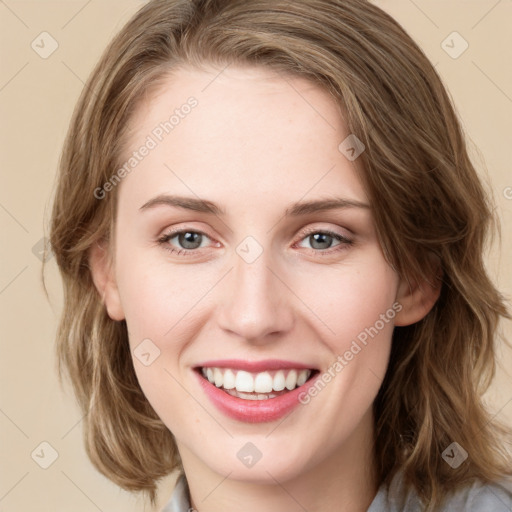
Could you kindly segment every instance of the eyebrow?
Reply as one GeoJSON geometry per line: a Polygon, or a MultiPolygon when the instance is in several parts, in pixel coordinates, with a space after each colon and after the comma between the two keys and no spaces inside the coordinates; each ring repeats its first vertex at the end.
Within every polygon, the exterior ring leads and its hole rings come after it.
{"type": "MultiPolygon", "coordinates": [[[[148,201],[139,208],[143,211],[159,206],[165,206],[174,207],[221,216],[226,215],[226,211],[213,202],[202,199],[190,197],[171,195],[158,195],[148,201]]],[[[331,198],[306,201],[298,201],[286,209],[284,217],[296,217],[318,212],[337,209],[356,208],[370,209],[369,205],[357,200],[345,198],[331,198]]]]}

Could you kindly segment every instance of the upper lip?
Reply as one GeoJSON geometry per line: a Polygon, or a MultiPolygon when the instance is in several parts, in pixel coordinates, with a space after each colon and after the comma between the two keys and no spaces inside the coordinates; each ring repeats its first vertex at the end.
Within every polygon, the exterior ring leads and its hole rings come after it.
{"type": "Polygon", "coordinates": [[[235,359],[225,359],[221,360],[216,360],[206,361],[197,365],[196,368],[206,368],[210,367],[217,368],[226,368],[243,370],[256,373],[268,370],[291,369],[315,369],[313,366],[297,362],[283,360],[273,359],[254,361],[235,359]]]}

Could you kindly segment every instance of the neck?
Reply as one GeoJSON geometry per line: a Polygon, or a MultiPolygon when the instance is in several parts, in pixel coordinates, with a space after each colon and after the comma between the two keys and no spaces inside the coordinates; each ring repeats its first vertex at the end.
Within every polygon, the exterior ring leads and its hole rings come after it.
{"type": "Polygon", "coordinates": [[[270,468],[265,468],[264,475],[265,481],[236,480],[213,471],[184,446],[179,447],[190,491],[193,510],[199,512],[232,512],[242,510],[246,512],[262,512],[260,510],[296,512],[339,512],[366,512],[374,498],[379,484],[375,468],[373,425],[373,417],[370,411],[348,439],[319,462],[295,473],[285,475],[273,474],[270,468]]]}

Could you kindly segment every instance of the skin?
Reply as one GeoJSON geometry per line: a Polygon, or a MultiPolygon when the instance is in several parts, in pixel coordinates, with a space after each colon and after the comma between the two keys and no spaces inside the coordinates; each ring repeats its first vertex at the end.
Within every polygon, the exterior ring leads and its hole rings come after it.
{"type": "Polygon", "coordinates": [[[118,203],[114,246],[98,243],[91,251],[92,275],[112,320],[126,320],[132,351],[147,337],[160,349],[160,356],[148,367],[133,356],[134,369],[148,401],[175,436],[191,492],[193,507],[199,511],[337,511],[365,511],[373,500],[379,484],[374,471],[372,405],[387,368],[393,326],[417,322],[430,310],[439,293],[424,283],[409,284],[400,279],[382,255],[369,206],[315,212],[295,218],[283,216],[293,202],[340,197],[370,205],[357,173],[360,160],[349,161],[337,148],[349,134],[332,96],[305,79],[279,75],[268,69],[229,66],[226,70],[183,68],[176,70],[163,87],[140,104],[130,123],[127,158],[171,112],[193,95],[199,103],[123,180],[117,189],[118,203]],[[200,387],[192,369],[201,361],[230,358],[254,360],[273,358],[301,362],[325,372],[340,353],[344,354],[358,334],[371,326],[397,301],[403,307],[319,394],[280,421],[251,424],[228,418],[213,406],[200,387]],[[210,200],[225,209],[226,215],[216,215],[163,205],[140,209],[146,202],[163,193],[210,200]],[[169,247],[186,251],[177,236],[163,244],[157,241],[173,227],[206,234],[192,256],[171,254],[169,247]],[[249,264],[235,250],[248,235],[254,238],[263,250],[260,256],[249,264]],[[263,454],[261,460],[250,469],[240,462],[236,453],[249,441],[263,454]],[[320,246],[309,234],[330,230],[353,241],[351,245],[328,238],[320,246]]]}

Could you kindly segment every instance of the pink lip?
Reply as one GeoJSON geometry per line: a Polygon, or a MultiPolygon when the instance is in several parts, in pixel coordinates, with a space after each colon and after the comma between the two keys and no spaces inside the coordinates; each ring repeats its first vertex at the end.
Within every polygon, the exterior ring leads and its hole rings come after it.
{"type": "MultiPolygon", "coordinates": [[[[314,376],[300,387],[274,398],[263,400],[246,400],[232,396],[208,381],[198,371],[194,371],[202,388],[211,401],[219,410],[230,418],[249,423],[256,423],[276,421],[289,413],[300,404],[298,398],[301,393],[305,393],[314,382],[320,373],[314,376]]],[[[258,371],[262,366],[262,362],[241,365],[242,361],[230,361],[222,366],[220,361],[216,361],[214,365],[205,364],[201,366],[227,367],[249,371],[258,371]]],[[[283,367],[282,360],[275,368],[270,368],[267,360],[263,369],[298,368],[305,369],[309,367],[295,363],[283,367]]]]}
{"type": "Polygon", "coordinates": [[[313,369],[313,367],[296,362],[273,359],[257,361],[252,361],[229,359],[222,360],[208,361],[196,365],[197,368],[209,367],[228,368],[243,370],[254,373],[261,372],[268,370],[291,369],[313,369]]]}

